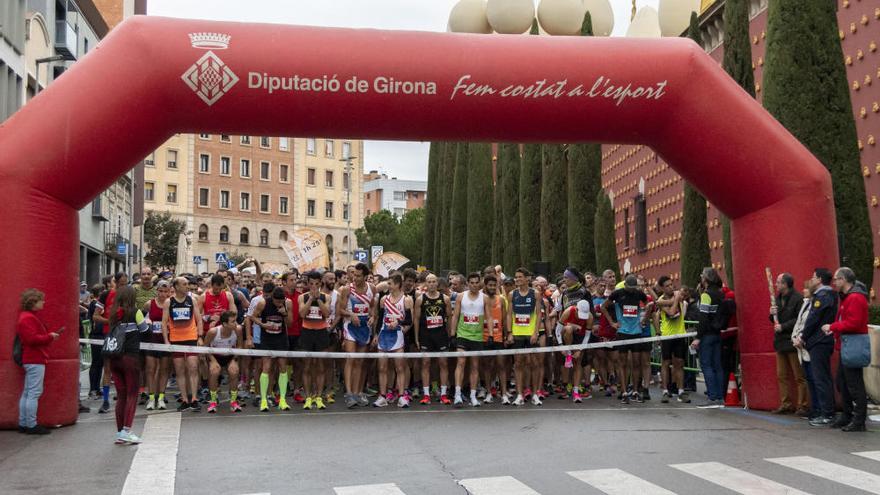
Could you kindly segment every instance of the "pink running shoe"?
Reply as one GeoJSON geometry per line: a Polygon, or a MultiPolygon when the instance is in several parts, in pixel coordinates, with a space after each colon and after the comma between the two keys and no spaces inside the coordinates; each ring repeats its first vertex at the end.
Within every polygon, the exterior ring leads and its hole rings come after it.
{"type": "Polygon", "coordinates": [[[397,398],[397,397],[396,393],[392,392],[387,392],[385,396],[386,400],[389,402],[394,402],[397,398]]]}
{"type": "Polygon", "coordinates": [[[573,360],[572,355],[568,354],[565,358],[565,360],[564,367],[569,369],[573,367],[573,360]]]}
{"type": "Polygon", "coordinates": [[[530,388],[526,388],[523,394],[525,399],[527,400],[531,397],[532,393],[532,391],[530,388]]]}
{"type": "Polygon", "coordinates": [[[217,406],[217,402],[213,401],[211,402],[210,402],[207,408],[207,412],[210,413],[216,413],[217,406]]]}
{"type": "Polygon", "coordinates": [[[237,401],[232,401],[230,404],[230,408],[231,412],[235,413],[243,411],[238,401],[236,400],[237,401]]]}
{"type": "Polygon", "coordinates": [[[572,398],[574,403],[580,403],[582,402],[582,398],[579,392],[578,391],[574,391],[572,394],[572,398]]]}

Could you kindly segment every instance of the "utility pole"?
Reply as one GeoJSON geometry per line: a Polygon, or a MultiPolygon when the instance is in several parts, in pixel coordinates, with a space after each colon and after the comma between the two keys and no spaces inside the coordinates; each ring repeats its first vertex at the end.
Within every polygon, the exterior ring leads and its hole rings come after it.
{"type": "Polygon", "coordinates": [[[346,248],[348,257],[353,259],[352,244],[352,239],[351,222],[352,216],[351,193],[353,177],[352,172],[352,160],[358,158],[354,156],[349,156],[339,160],[346,163],[345,170],[348,177],[348,183],[346,189],[346,206],[348,210],[347,221],[347,236],[348,242],[346,248]]]}

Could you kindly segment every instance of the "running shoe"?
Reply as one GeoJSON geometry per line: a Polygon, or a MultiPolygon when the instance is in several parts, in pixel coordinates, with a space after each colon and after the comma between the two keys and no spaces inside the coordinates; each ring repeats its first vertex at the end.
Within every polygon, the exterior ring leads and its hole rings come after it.
{"type": "Polygon", "coordinates": [[[554,388],[554,393],[558,394],[563,392],[563,387],[560,385],[556,385],[554,388]]]}
{"type": "Polygon", "coordinates": [[[312,397],[306,397],[304,402],[303,409],[306,410],[311,410],[313,405],[313,401],[312,397]]]}
{"type": "Polygon", "coordinates": [[[645,400],[642,394],[638,392],[634,392],[633,395],[633,400],[637,403],[643,403],[646,401],[645,400]]]}
{"type": "Polygon", "coordinates": [[[145,405],[148,399],[147,393],[141,392],[139,396],[138,403],[138,405],[145,405]]]}
{"type": "Polygon", "coordinates": [[[463,401],[461,397],[462,396],[457,396],[454,398],[454,402],[453,404],[455,408],[461,408],[463,405],[463,401]]]}
{"type": "Polygon", "coordinates": [[[335,402],[335,396],[334,392],[331,391],[325,395],[324,401],[328,404],[334,404],[335,402]]]}
{"type": "Polygon", "coordinates": [[[366,389],[365,390],[366,394],[370,396],[374,396],[378,394],[378,390],[372,388],[368,386],[364,388],[366,389]]]}
{"type": "Polygon", "coordinates": [[[126,444],[127,434],[124,430],[119,430],[115,436],[115,440],[114,443],[118,445],[122,445],[126,444]]]}
{"type": "Polygon", "coordinates": [[[570,398],[570,394],[568,394],[564,389],[562,392],[557,395],[557,399],[562,400],[566,400],[570,398]]]}
{"type": "Polygon", "coordinates": [[[431,404],[431,400],[429,395],[424,395],[419,402],[420,404],[425,405],[429,405],[431,404]]]}
{"type": "Polygon", "coordinates": [[[207,412],[212,414],[216,413],[217,405],[217,401],[213,401],[209,403],[207,408],[207,412]]]}
{"type": "Polygon", "coordinates": [[[102,404],[98,411],[99,414],[104,414],[109,412],[110,408],[109,402],[106,401],[102,403],[102,404]]]}
{"type": "Polygon", "coordinates": [[[626,405],[630,404],[630,400],[629,395],[623,394],[620,400],[622,404],[626,405]]]}
{"type": "Polygon", "coordinates": [[[326,406],[322,397],[321,396],[318,396],[314,397],[313,401],[315,405],[318,410],[322,410],[326,409],[326,406]]]}
{"type": "Polygon", "coordinates": [[[486,389],[483,387],[479,387],[477,391],[476,397],[479,399],[483,399],[486,395],[486,389]]]}
{"type": "Polygon", "coordinates": [[[357,405],[362,407],[366,407],[370,405],[370,402],[366,394],[360,394],[355,397],[355,398],[357,402],[357,405]]]}
{"type": "Polygon", "coordinates": [[[131,432],[125,432],[125,430],[122,431],[126,433],[125,438],[125,442],[128,444],[140,444],[142,441],[138,436],[131,432]]]}
{"type": "Polygon", "coordinates": [[[590,388],[586,388],[581,395],[582,399],[586,400],[594,398],[592,392],[590,388]]]}
{"type": "Polygon", "coordinates": [[[433,382],[430,391],[431,395],[438,396],[439,394],[439,387],[437,382],[433,382]]]}
{"type": "Polygon", "coordinates": [[[537,394],[542,400],[546,399],[549,395],[545,390],[541,389],[539,389],[537,393],[537,394]]]}
{"type": "Polygon", "coordinates": [[[446,394],[440,396],[440,400],[441,404],[446,405],[447,405],[451,404],[451,401],[446,394]]]}
{"type": "Polygon", "coordinates": [[[565,385],[566,391],[570,395],[573,390],[573,385],[570,383],[569,383],[565,385]]]}
{"type": "Polygon", "coordinates": [[[274,395],[270,395],[268,398],[268,402],[271,408],[272,407],[277,407],[278,403],[279,403],[279,399],[278,397],[274,395]]]}
{"type": "Polygon", "coordinates": [[[572,398],[574,403],[582,403],[582,398],[579,392],[578,391],[574,391],[572,394],[572,398]]]}
{"type": "Polygon", "coordinates": [[[498,391],[496,387],[494,386],[492,386],[489,391],[489,394],[493,396],[497,396],[498,395],[498,391]]]}
{"type": "Polygon", "coordinates": [[[373,403],[373,407],[377,407],[379,408],[386,407],[388,406],[388,402],[386,398],[385,397],[380,395],[373,403]]]}
{"type": "Polygon", "coordinates": [[[486,404],[490,404],[494,402],[494,399],[492,394],[487,394],[484,400],[482,401],[486,404]]]}
{"type": "Polygon", "coordinates": [[[387,392],[385,395],[386,400],[390,403],[391,403],[395,402],[398,398],[398,396],[396,392],[387,392]]]}
{"type": "Polygon", "coordinates": [[[261,397],[257,395],[255,395],[253,396],[252,405],[255,407],[260,407],[260,406],[262,403],[261,397]]]}
{"type": "Polygon", "coordinates": [[[259,407],[260,412],[269,412],[269,408],[268,401],[264,399],[260,400],[259,407]]]}
{"type": "Polygon", "coordinates": [[[542,406],[543,404],[541,400],[537,395],[533,395],[531,401],[533,405],[538,406],[542,406]]]}
{"type": "Polygon", "coordinates": [[[407,391],[408,396],[411,398],[417,398],[421,396],[421,391],[420,387],[416,386],[409,391],[407,391]]]}
{"type": "Polygon", "coordinates": [[[691,400],[688,393],[687,392],[683,392],[679,394],[678,393],[677,400],[678,402],[685,403],[691,403],[691,400]]]}
{"type": "Polygon", "coordinates": [[[150,411],[154,410],[155,406],[155,401],[148,401],[146,404],[145,410],[150,411]]]}
{"type": "Polygon", "coordinates": [[[279,401],[278,408],[279,410],[284,411],[289,411],[290,407],[287,402],[286,399],[282,397],[279,401]]]}
{"type": "Polygon", "coordinates": [[[237,400],[233,400],[230,404],[230,411],[234,413],[241,412],[242,409],[241,406],[237,400]]]}
{"type": "Polygon", "coordinates": [[[664,391],[662,395],[661,402],[662,403],[669,403],[670,401],[670,395],[668,391],[664,391]]]}
{"type": "Polygon", "coordinates": [[[165,400],[163,399],[157,398],[156,401],[156,409],[161,410],[166,410],[167,406],[165,400]]]}
{"type": "Polygon", "coordinates": [[[294,402],[299,403],[304,403],[305,401],[305,399],[299,391],[297,391],[294,395],[294,402]]]}
{"type": "Polygon", "coordinates": [[[506,393],[502,395],[501,404],[504,405],[510,405],[511,403],[510,395],[506,393]]]}
{"type": "Polygon", "coordinates": [[[351,409],[357,406],[358,404],[357,398],[354,395],[350,394],[346,394],[344,400],[345,398],[345,402],[346,408],[351,409]]]}
{"type": "Polygon", "coordinates": [[[524,391],[524,398],[525,400],[529,400],[532,395],[532,391],[530,388],[526,388],[524,391]]]}
{"type": "Polygon", "coordinates": [[[238,397],[244,401],[250,398],[250,395],[246,388],[240,388],[239,392],[238,397]]]}
{"type": "Polygon", "coordinates": [[[643,389],[640,395],[644,402],[645,401],[650,401],[651,399],[650,393],[648,389],[646,388],[644,389],[643,389]]]}
{"type": "Polygon", "coordinates": [[[480,407],[481,405],[481,403],[479,399],[475,397],[472,397],[471,400],[471,406],[474,407],[480,407]]]}
{"type": "Polygon", "coordinates": [[[398,407],[401,408],[408,408],[410,404],[410,401],[408,397],[408,394],[404,394],[399,397],[398,403],[398,407]]]}
{"type": "Polygon", "coordinates": [[[611,388],[605,385],[604,392],[605,397],[612,397],[613,393],[611,388]]]}
{"type": "Polygon", "coordinates": [[[196,401],[192,401],[190,404],[190,411],[196,413],[202,412],[201,411],[201,407],[200,402],[196,401]]]}
{"type": "Polygon", "coordinates": [[[176,410],[179,412],[182,412],[187,410],[191,408],[189,403],[184,401],[179,404],[176,410]]]}
{"type": "Polygon", "coordinates": [[[513,405],[517,406],[521,406],[525,404],[525,401],[522,395],[517,395],[516,399],[513,401],[513,405]]]}
{"type": "Polygon", "coordinates": [[[564,367],[569,369],[573,367],[573,359],[572,355],[568,354],[570,355],[566,355],[565,360],[564,367]]]}

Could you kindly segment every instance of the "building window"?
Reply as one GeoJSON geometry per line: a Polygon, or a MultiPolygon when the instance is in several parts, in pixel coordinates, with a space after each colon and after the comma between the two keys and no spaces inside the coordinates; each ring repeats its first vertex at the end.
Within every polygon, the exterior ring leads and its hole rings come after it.
{"type": "Polygon", "coordinates": [[[333,186],[333,171],[325,171],[325,187],[332,188],[333,186]]]}
{"type": "Polygon", "coordinates": [[[289,201],[288,197],[282,196],[279,199],[279,213],[283,215],[285,215],[289,214],[289,201]]]}
{"type": "Polygon", "coordinates": [[[270,148],[271,146],[271,138],[269,137],[260,137],[260,147],[265,148],[270,148]]]}
{"type": "Polygon", "coordinates": [[[307,140],[306,138],[306,153],[313,156],[316,155],[316,140],[312,138],[308,138],[307,140]]]}
{"type": "Polygon", "coordinates": [[[289,151],[289,139],[285,137],[279,137],[278,140],[278,147],[280,151],[289,151]]]}
{"type": "Polygon", "coordinates": [[[210,173],[210,155],[206,154],[199,154],[199,173],[210,173]]]}
{"type": "Polygon", "coordinates": [[[199,136],[200,139],[204,140],[208,140],[210,139],[210,135],[205,133],[200,133],[199,136]]]}
{"type": "Polygon", "coordinates": [[[345,159],[349,159],[351,156],[351,143],[349,142],[343,142],[342,149],[342,158],[345,159]]]}
{"type": "Polygon", "coordinates": [[[199,207],[209,207],[210,201],[210,188],[199,188],[199,207]]]}
{"type": "Polygon", "coordinates": [[[205,224],[201,224],[199,228],[198,235],[198,240],[201,241],[207,242],[209,237],[209,230],[207,225],[205,224]]]}
{"type": "Polygon", "coordinates": [[[264,181],[270,181],[270,162],[262,161],[260,164],[260,179],[264,181]]]}
{"type": "Polygon", "coordinates": [[[366,195],[367,199],[371,199],[371,194],[369,191],[366,195]]]}
{"type": "Polygon", "coordinates": [[[220,175],[227,176],[231,176],[231,161],[230,157],[222,156],[220,158],[220,175]]]}
{"type": "Polygon", "coordinates": [[[240,244],[249,244],[249,231],[247,228],[243,227],[240,232],[240,244]]]}
{"type": "Polygon", "coordinates": [[[307,203],[307,216],[311,217],[315,217],[316,204],[315,200],[308,200],[307,203]]]}
{"type": "Polygon", "coordinates": [[[279,181],[282,183],[289,183],[289,165],[283,164],[279,164],[279,181]]]}
{"type": "Polygon", "coordinates": [[[222,191],[220,191],[220,202],[219,207],[222,209],[230,209],[230,192],[225,190],[222,191]]]}
{"type": "Polygon", "coordinates": [[[219,237],[220,243],[228,243],[229,241],[229,231],[228,227],[224,226],[223,225],[220,229],[219,237]]]}
{"type": "Polygon", "coordinates": [[[624,213],[623,223],[624,221],[624,249],[628,249],[630,245],[629,238],[630,238],[629,215],[629,208],[624,208],[623,215],[624,213]]]}
{"type": "Polygon", "coordinates": [[[250,193],[242,192],[240,195],[240,210],[245,211],[250,211],[250,193]]]}
{"type": "Polygon", "coordinates": [[[349,190],[350,186],[350,175],[348,172],[344,172],[343,175],[343,189],[345,190],[349,190]]]}
{"type": "Polygon", "coordinates": [[[288,240],[288,235],[287,231],[282,230],[280,233],[279,238],[280,242],[287,242],[288,240]]]}
{"type": "Polygon", "coordinates": [[[241,159],[240,164],[240,178],[251,178],[250,160],[246,159],[241,159]]]}
{"type": "Polygon", "coordinates": [[[393,195],[393,199],[396,201],[405,201],[406,199],[406,195],[405,191],[394,191],[393,195]]]}
{"type": "Polygon", "coordinates": [[[268,246],[269,234],[268,230],[264,229],[263,228],[260,232],[260,246],[268,246]]]}
{"type": "Polygon", "coordinates": [[[167,168],[172,169],[177,169],[177,162],[178,152],[175,150],[167,150],[167,168]]]}
{"type": "Polygon", "coordinates": [[[328,157],[332,158],[334,155],[334,144],[333,140],[325,140],[325,156],[328,157]]]}
{"type": "Polygon", "coordinates": [[[177,204],[177,185],[172,184],[168,184],[167,189],[166,202],[170,204],[177,204]]]}
{"type": "Polygon", "coordinates": [[[333,202],[329,201],[328,201],[326,202],[325,203],[325,218],[332,219],[333,217],[333,202]]]}
{"type": "Polygon", "coordinates": [[[225,135],[221,134],[220,137],[220,141],[222,142],[229,143],[231,142],[231,138],[229,135],[225,135]]]}
{"type": "Polygon", "coordinates": [[[343,220],[349,220],[349,212],[350,208],[349,204],[345,203],[347,204],[343,204],[343,220]]]}
{"type": "Polygon", "coordinates": [[[393,214],[394,213],[398,218],[402,218],[405,214],[407,210],[404,208],[394,208],[393,214]]]}
{"type": "Polygon", "coordinates": [[[646,199],[643,193],[636,196],[634,201],[635,205],[635,222],[636,250],[639,252],[643,252],[647,250],[647,232],[648,232],[646,199]]]}
{"type": "Polygon", "coordinates": [[[417,192],[412,192],[411,195],[412,199],[417,200],[418,200],[419,196],[419,193],[417,192]]]}
{"type": "Polygon", "coordinates": [[[240,144],[243,145],[248,145],[248,147],[251,143],[251,141],[250,136],[241,136],[240,139],[240,144]]]}
{"type": "Polygon", "coordinates": [[[315,185],[316,177],[316,170],[313,168],[309,168],[307,171],[307,183],[310,187],[315,185]]]}
{"type": "Polygon", "coordinates": [[[150,202],[154,201],[155,192],[154,194],[155,184],[152,182],[144,182],[144,200],[150,202]]]}
{"type": "Polygon", "coordinates": [[[144,160],[144,165],[148,167],[153,167],[155,163],[154,161],[155,159],[155,153],[151,153],[151,154],[147,156],[144,160]]]}
{"type": "Polygon", "coordinates": [[[270,194],[260,194],[260,213],[270,213],[270,194]]]}

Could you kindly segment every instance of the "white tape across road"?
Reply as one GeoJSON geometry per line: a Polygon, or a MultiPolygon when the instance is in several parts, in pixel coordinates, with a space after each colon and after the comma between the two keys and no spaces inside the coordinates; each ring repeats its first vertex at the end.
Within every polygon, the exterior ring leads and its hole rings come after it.
{"type": "MultiPolygon", "coordinates": [[[[365,359],[374,358],[416,359],[427,358],[454,357],[466,357],[470,356],[485,357],[492,356],[574,351],[589,349],[614,349],[615,347],[692,337],[696,336],[696,331],[683,334],[667,336],[657,336],[615,341],[563,346],[533,347],[522,349],[511,349],[458,352],[454,351],[438,352],[353,352],[319,352],[213,348],[204,346],[188,346],[146,343],[139,344],[142,350],[197,354],[229,355],[255,357],[292,358],[319,358],[330,359],[353,358],[365,359]]],[[[103,345],[104,340],[96,339],[78,339],[81,344],[103,345]]]]}

